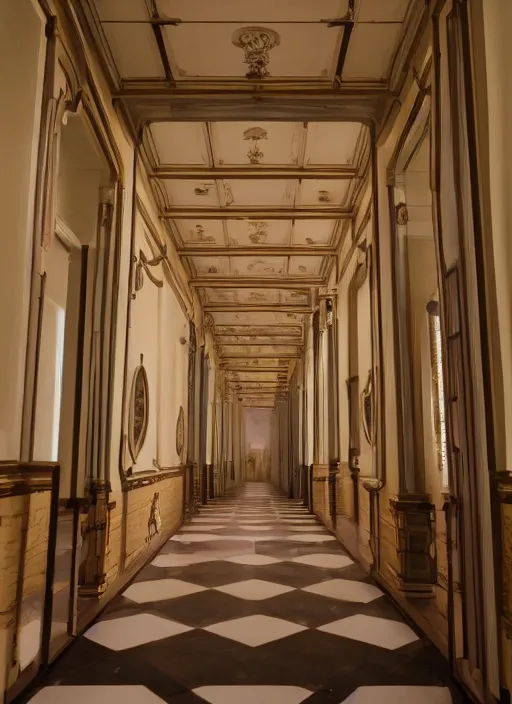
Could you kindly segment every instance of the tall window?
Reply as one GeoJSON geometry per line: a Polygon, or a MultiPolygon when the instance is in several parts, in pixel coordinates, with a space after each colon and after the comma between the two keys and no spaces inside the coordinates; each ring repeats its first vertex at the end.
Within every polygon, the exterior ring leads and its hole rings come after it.
{"type": "Polygon", "coordinates": [[[427,307],[429,327],[432,378],[432,408],[433,424],[439,469],[442,474],[443,488],[448,488],[449,484],[447,448],[447,433],[446,426],[443,367],[442,340],[438,301],[431,301],[427,307]]]}

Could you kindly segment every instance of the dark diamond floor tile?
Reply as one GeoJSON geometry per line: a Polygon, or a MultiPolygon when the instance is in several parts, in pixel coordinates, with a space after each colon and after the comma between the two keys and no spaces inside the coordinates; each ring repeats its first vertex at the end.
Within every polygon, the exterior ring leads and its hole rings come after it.
{"type": "Polygon", "coordinates": [[[281,519],[299,520],[311,515],[292,508],[303,508],[302,502],[290,500],[271,487],[266,487],[264,494],[257,493],[257,484],[208,503],[214,511],[202,510],[199,515],[208,520],[215,511],[222,519],[222,528],[204,530],[203,526],[218,523],[188,524],[194,531],[182,531],[179,540],[169,540],[161,550],[161,555],[211,557],[215,560],[177,567],[146,566],[135,579],[135,583],[173,578],[206,587],[205,592],[138,605],[122,595],[113,600],[103,613],[102,619],[111,621],[136,614],[148,614],[187,625],[193,630],[116,653],[81,636],[56,662],[45,679],[46,684],[88,685],[95,684],[142,684],[168,704],[197,704],[205,701],[190,691],[202,685],[293,685],[303,687],[313,692],[303,704],[340,704],[359,686],[394,685],[449,686],[455,704],[462,704],[467,701],[450,679],[448,664],[431,643],[422,638],[394,651],[316,630],[323,625],[359,614],[395,621],[404,620],[386,595],[366,604],[346,602],[304,591],[304,587],[334,579],[351,580],[372,583],[367,574],[357,563],[341,569],[327,569],[291,562],[293,558],[311,554],[347,555],[338,541],[300,542],[301,531],[293,531],[293,524],[281,519]],[[254,648],[204,630],[207,626],[256,614],[301,625],[305,630],[254,648]],[[242,599],[214,589],[221,586],[256,579],[293,587],[293,591],[265,600],[242,599]],[[271,565],[254,566],[232,563],[222,558],[244,554],[268,555],[282,561],[271,565]],[[193,534],[208,534],[212,538],[201,542],[186,539],[193,534]],[[259,521],[271,530],[258,532],[257,525],[241,521],[259,521]],[[295,534],[298,540],[287,540],[295,534]]]}

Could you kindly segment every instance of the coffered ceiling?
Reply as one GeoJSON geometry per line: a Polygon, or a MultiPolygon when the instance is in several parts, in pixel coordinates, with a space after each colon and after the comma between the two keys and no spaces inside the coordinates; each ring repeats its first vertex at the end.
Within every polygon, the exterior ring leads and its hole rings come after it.
{"type": "Polygon", "coordinates": [[[315,303],[316,292],[325,285],[343,238],[349,230],[370,160],[370,123],[378,123],[389,107],[425,4],[417,0],[220,0],[77,0],[96,42],[116,99],[141,143],[141,150],[161,217],[197,291],[209,325],[214,331],[217,351],[229,385],[249,405],[272,405],[286,390],[289,373],[304,347],[304,320],[315,303]]]}

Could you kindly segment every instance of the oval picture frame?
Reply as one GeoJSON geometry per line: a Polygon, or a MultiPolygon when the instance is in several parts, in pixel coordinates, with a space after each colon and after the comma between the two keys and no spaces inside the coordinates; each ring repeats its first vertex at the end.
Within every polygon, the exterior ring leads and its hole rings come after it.
{"type": "Polygon", "coordinates": [[[176,426],[176,450],[179,457],[181,458],[184,446],[184,410],[182,406],[180,406],[176,426]]]}
{"type": "Polygon", "coordinates": [[[129,412],[128,443],[130,454],[133,462],[136,462],[145,440],[148,426],[149,414],[149,385],[146,371],[142,363],[135,370],[132,382],[130,398],[129,412]]]}

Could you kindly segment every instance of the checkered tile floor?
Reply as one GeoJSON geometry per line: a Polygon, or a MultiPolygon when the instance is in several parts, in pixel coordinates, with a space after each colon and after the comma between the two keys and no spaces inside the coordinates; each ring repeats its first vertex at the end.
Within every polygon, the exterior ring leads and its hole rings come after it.
{"type": "Polygon", "coordinates": [[[286,499],[270,485],[248,483],[234,495],[213,500],[175,536],[93,626],[77,640],[52,669],[45,686],[28,700],[34,704],[193,704],[342,704],[456,704],[466,701],[450,681],[445,662],[430,643],[423,641],[402,619],[387,597],[369,580],[365,572],[346,555],[337,541],[299,502],[286,499]]]}

